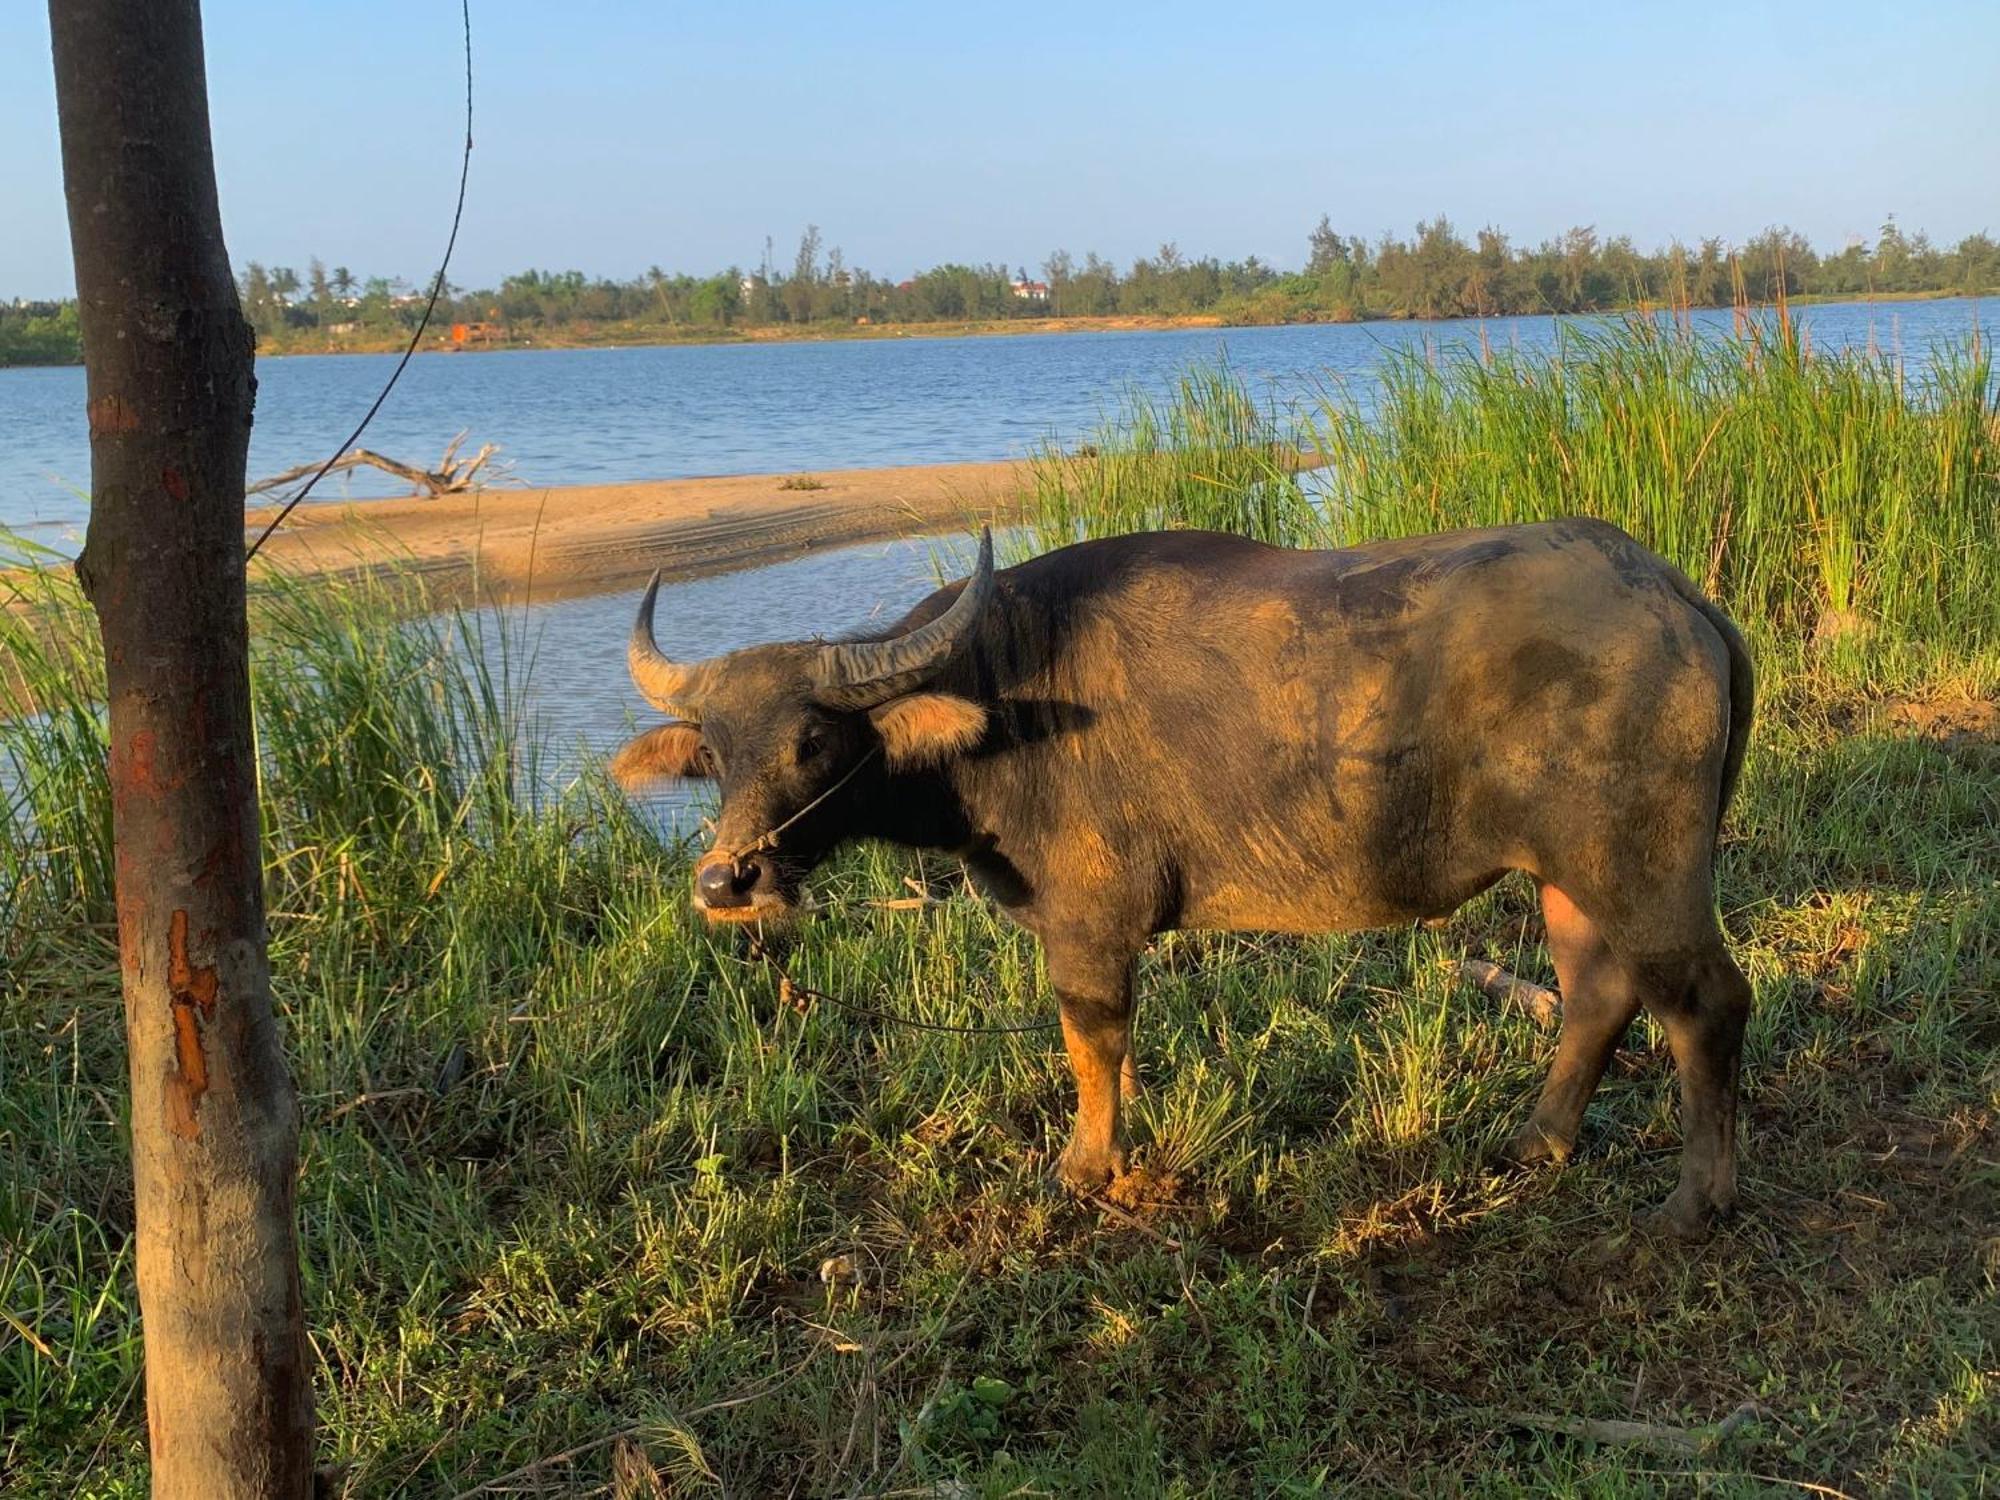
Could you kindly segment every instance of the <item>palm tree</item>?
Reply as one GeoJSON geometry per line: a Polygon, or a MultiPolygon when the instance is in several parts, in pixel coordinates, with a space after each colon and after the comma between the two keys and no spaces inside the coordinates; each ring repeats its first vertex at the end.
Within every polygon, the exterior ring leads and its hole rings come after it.
{"type": "Polygon", "coordinates": [[[343,299],[351,297],[354,293],[357,282],[350,269],[343,265],[334,268],[331,277],[332,290],[343,299]]]}

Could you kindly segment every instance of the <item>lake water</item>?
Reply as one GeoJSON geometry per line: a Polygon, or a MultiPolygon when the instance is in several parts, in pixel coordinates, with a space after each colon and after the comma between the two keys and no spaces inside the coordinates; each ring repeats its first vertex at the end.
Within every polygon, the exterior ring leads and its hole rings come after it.
{"type": "MultiPolygon", "coordinates": [[[[523,483],[554,485],[1017,457],[1049,438],[1069,443],[1090,433],[1127,389],[1163,390],[1191,364],[1225,357],[1255,393],[1283,410],[1340,383],[1364,401],[1384,352],[1422,345],[1476,347],[1481,335],[1499,347],[1548,348],[1566,321],[1544,317],[1436,324],[1392,323],[945,338],[900,338],[685,347],[421,355],[413,360],[364,442],[399,460],[428,464],[461,429],[470,448],[494,441],[523,483]]],[[[0,523],[66,554],[80,545],[89,471],[81,368],[0,370],[0,523]]],[[[253,478],[324,458],[359,418],[393,367],[393,355],[296,356],[263,361],[249,469],[253,478]]],[[[1832,304],[1799,310],[1819,349],[1877,347],[1921,356],[1936,340],[1963,337],[1978,318],[1977,302],[1956,299],[1900,304],[1832,304]]],[[[322,499],[401,492],[389,477],[366,471],[332,478],[314,494],[322,499]]],[[[1698,321],[1727,329],[1728,312],[1697,314],[1698,321]]]]}
{"type": "MultiPolygon", "coordinates": [[[[429,461],[459,429],[503,446],[521,480],[554,485],[738,472],[780,472],[1019,456],[1044,441],[1086,437],[1128,389],[1163,390],[1192,363],[1224,357],[1258,395],[1282,409],[1312,401],[1334,382],[1364,401],[1384,352],[1423,345],[1477,348],[1481,325],[1346,325],[424,356],[414,360],[366,442],[395,457],[429,461]]],[[[657,614],[662,645],[674,656],[701,657],[759,641],[795,639],[894,618],[971,562],[970,538],[927,538],[829,551],[753,572],[667,586],[657,614]]],[[[543,769],[558,781],[659,717],[639,700],[626,677],[623,648],[636,600],[635,591],[483,614],[483,629],[503,633],[530,666],[527,691],[549,753],[543,769]]],[[[61,552],[79,544],[88,464],[80,369],[0,371],[0,521],[61,552]]],[[[326,455],[372,398],[394,361],[388,356],[294,357],[263,363],[250,471],[260,475],[326,455]]],[[[1977,303],[1955,300],[1883,306],[1829,305],[1800,310],[1819,349],[1876,347],[1915,356],[1976,326],[1977,303]]],[[[1558,319],[1491,320],[1483,330],[1492,345],[1547,349],[1558,338],[1558,319]]],[[[322,491],[324,498],[381,492],[372,474],[322,491]]],[[[687,799],[668,795],[659,811],[682,818],[687,799]]],[[[1697,317],[1720,330],[1730,326],[1727,312],[1697,317]]]]}

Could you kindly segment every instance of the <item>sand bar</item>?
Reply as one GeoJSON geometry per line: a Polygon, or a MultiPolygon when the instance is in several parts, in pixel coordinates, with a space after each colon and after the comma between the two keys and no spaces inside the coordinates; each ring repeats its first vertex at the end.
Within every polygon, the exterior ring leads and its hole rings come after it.
{"type": "MultiPolygon", "coordinates": [[[[613,590],[642,584],[656,567],[672,580],[766,565],[818,548],[966,528],[1014,515],[1033,485],[1026,463],[1003,461],[815,472],[808,478],[781,474],[664,480],[608,485],[489,489],[463,495],[306,504],[293,511],[253,563],[253,579],[269,566],[296,576],[331,578],[401,570],[421,576],[434,598],[544,598],[613,590]]],[[[246,537],[255,537],[277,512],[274,506],[246,511],[246,537]]]]}

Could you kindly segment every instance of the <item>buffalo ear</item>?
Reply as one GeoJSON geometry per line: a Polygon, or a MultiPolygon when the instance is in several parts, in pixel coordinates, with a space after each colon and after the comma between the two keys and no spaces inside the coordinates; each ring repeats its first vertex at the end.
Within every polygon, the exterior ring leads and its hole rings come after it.
{"type": "Polygon", "coordinates": [[[921,692],[895,698],[869,711],[869,716],[882,740],[888,766],[898,769],[938,763],[972,747],[982,736],[988,719],[985,709],[976,703],[951,695],[921,692]]]}
{"type": "Polygon", "coordinates": [[[626,789],[635,790],[662,779],[695,777],[704,778],[714,775],[714,762],[702,742],[700,725],[674,721],[654,728],[630,740],[615,753],[608,766],[612,776],[626,789]]]}

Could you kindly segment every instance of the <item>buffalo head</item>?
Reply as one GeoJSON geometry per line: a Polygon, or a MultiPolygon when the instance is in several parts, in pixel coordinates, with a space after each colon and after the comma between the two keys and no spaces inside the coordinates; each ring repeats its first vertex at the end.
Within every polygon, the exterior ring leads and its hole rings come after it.
{"type": "Polygon", "coordinates": [[[973,745],[985,729],[986,711],[968,699],[932,690],[939,675],[969,644],[995,587],[990,533],[983,535],[976,568],[941,614],[902,634],[874,641],[781,643],[749,647],[706,661],[678,662],[666,656],[655,639],[653,620],[659,577],[656,572],[640,604],[628,648],[629,671],[642,696],[672,720],[631,740],[612,758],[611,772],[629,790],[666,778],[706,778],[718,781],[721,799],[714,844],[696,861],[694,905],[713,921],[781,920],[794,910],[803,878],[855,828],[854,806],[875,760],[891,775],[941,760],[973,745]]]}

